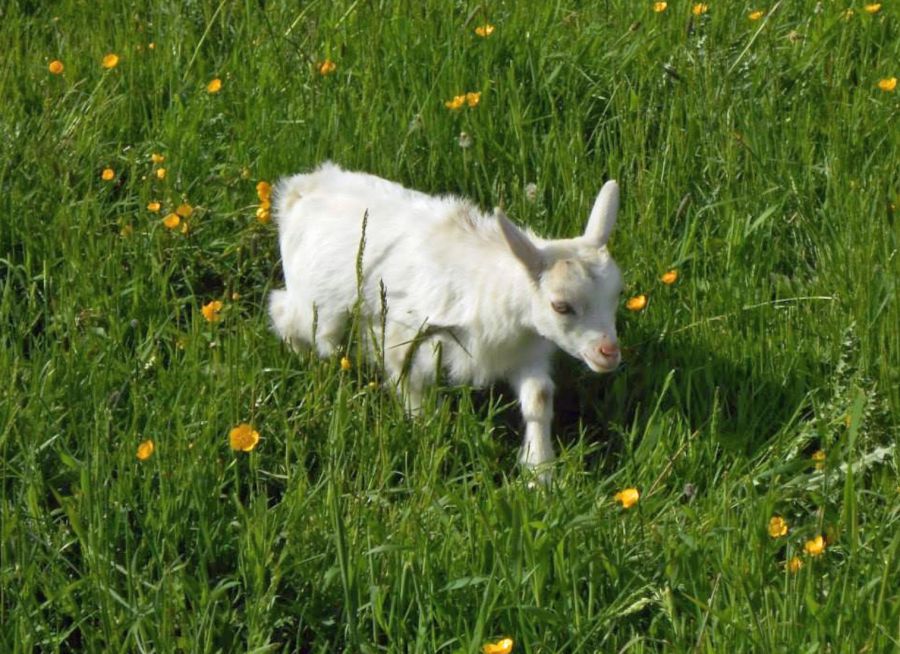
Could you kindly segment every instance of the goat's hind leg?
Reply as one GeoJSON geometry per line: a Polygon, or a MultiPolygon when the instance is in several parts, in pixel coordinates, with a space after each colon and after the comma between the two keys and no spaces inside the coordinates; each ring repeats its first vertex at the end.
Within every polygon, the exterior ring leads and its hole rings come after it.
{"type": "Polygon", "coordinates": [[[384,337],[384,362],[385,368],[409,416],[421,416],[425,387],[434,380],[436,367],[433,352],[433,344],[418,342],[418,333],[404,326],[387,324],[384,337]]]}
{"type": "Polygon", "coordinates": [[[307,332],[304,320],[300,306],[295,297],[286,289],[272,290],[269,296],[269,313],[273,328],[283,341],[287,343],[294,351],[299,351],[312,344],[311,334],[307,332]]]}
{"type": "Polygon", "coordinates": [[[314,319],[314,325],[311,325],[310,332],[315,332],[315,343],[317,351],[320,357],[327,358],[340,350],[346,329],[347,321],[346,311],[337,312],[319,312],[310,317],[311,323],[314,319]]]}
{"type": "Polygon", "coordinates": [[[287,289],[271,291],[269,301],[269,311],[274,328],[281,338],[297,352],[312,346],[315,342],[317,352],[323,357],[331,356],[339,347],[346,323],[346,316],[344,312],[317,312],[315,302],[308,298],[295,296],[287,289]]]}

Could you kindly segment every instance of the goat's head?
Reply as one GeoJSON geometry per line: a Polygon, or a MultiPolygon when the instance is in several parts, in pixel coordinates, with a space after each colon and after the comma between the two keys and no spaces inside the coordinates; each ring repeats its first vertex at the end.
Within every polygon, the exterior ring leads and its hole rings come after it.
{"type": "Polygon", "coordinates": [[[601,190],[592,209],[584,234],[578,238],[535,243],[497,210],[497,216],[503,234],[513,253],[528,271],[534,284],[531,311],[531,318],[538,332],[576,358],[581,358],[594,372],[607,372],[617,368],[621,358],[616,333],[615,316],[622,285],[622,275],[605,246],[615,224],[619,201],[619,190],[615,181],[608,181],[601,190]]]}

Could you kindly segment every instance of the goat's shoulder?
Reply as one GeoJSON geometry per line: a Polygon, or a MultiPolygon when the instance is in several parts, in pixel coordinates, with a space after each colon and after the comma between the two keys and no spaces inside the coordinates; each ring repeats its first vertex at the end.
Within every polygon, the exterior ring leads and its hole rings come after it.
{"type": "Polygon", "coordinates": [[[451,195],[446,195],[435,199],[440,204],[435,206],[439,209],[439,219],[435,223],[436,236],[440,237],[441,241],[448,242],[470,243],[477,242],[484,246],[503,246],[504,242],[502,233],[496,218],[493,214],[485,213],[469,200],[451,195]]]}

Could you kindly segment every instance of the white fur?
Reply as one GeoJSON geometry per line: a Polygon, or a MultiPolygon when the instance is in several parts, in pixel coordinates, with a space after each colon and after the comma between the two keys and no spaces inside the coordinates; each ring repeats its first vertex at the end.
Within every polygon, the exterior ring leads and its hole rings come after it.
{"type": "Polygon", "coordinates": [[[365,344],[372,359],[379,360],[383,350],[386,371],[404,394],[410,411],[418,411],[424,386],[435,381],[439,361],[447,380],[479,386],[498,380],[508,380],[517,391],[526,425],[520,462],[532,468],[553,460],[553,448],[550,436],[553,394],[550,360],[557,347],[582,360],[595,372],[612,371],[619,363],[615,318],[622,276],[605,247],[618,209],[618,188],[613,180],[604,184],[591,213],[584,236],[548,241],[516,227],[499,210],[487,215],[465,200],[453,196],[433,197],[368,174],[345,171],[329,162],[313,172],[284,179],[276,187],[276,210],[286,287],[270,295],[270,314],[279,336],[296,347],[314,344],[321,356],[329,356],[341,344],[350,313],[358,303],[370,337],[365,344]],[[363,278],[358,294],[357,263],[364,215],[368,216],[363,255],[363,278]],[[571,314],[560,314],[564,301],[575,311],[571,314]],[[386,298],[386,315],[382,316],[382,284],[386,298]]]}

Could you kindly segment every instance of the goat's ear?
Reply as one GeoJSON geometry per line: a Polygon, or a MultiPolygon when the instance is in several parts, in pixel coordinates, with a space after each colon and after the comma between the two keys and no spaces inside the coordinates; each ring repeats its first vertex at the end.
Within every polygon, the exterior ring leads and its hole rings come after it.
{"type": "Polygon", "coordinates": [[[615,180],[609,180],[602,187],[595,201],[583,236],[598,247],[602,247],[606,244],[615,225],[619,203],[619,188],[615,180]]]}
{"type": "Polygon", "coordinates": [[[539,250],[532,242],[525,233],[512,223],[500,208],[495,208],[494,214],[503,235],[512,252],[525,267],[533,279],[537,280],[544,267],[543,258],[539,250]]]}

